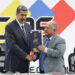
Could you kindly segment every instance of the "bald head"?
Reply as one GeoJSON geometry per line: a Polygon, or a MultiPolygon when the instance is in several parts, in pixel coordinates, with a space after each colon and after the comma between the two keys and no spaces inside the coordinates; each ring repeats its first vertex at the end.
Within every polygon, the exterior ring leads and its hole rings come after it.
{"type": "Polygon", "coordinates": [[[45,30],[45,34],[47,37],[51,37],[52,35],[56,33],[57,27],[57,26],[56,22],[52,21],[48,21],[50,22],[47,22],[46,26],[44,30],[45,30]]]}
{"type": "Polygon", "coordinates": [[[55,21],[49,21],[48,24],[53,26],[53,27],[57,32],[57,25],[55,21]]]}

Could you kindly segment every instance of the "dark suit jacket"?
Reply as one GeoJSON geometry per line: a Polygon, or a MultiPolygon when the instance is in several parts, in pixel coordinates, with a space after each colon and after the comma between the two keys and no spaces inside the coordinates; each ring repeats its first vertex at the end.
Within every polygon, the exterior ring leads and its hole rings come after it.
{"type": "Polygon", "coordinates": [[[24,23],[27,36],[27,39],[25,39],[24,35],[21,29],[16,20],[13,21],[6,26],[5,33],[6,45],[7,47],[5,57],[5,70],[8,71],[17,72],[15,71],[20,72],[26,72],[28,70],[29,66],[29,62],[30,61],[26,60],[26,56],[28,55],[30,51],[29,44],[29,39],[28,41],[31,28],[30,25],[26,23],[25,24],[24,23]]]}

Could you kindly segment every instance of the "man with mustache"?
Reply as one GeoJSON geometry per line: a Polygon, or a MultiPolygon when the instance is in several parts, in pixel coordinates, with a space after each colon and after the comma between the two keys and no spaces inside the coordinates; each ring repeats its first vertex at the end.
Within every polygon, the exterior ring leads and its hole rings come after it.
{"type": "Polygon", "coordinates": [[[34,59],[33,55],[30,56],[29,52],[30,54],[29,41],[29,35],[31,30],[31,26],[27,23],[26,22],[27,15],[28,11],[26,7],[22,5],[18,7],[16,13],[16,19],[14,20],[6,26],[5,33],[6,45],[7,47],[5,57],[5,68],[6,72],[10,71],[13,72],[28,73],[29,67],[29,62],[33,60],[34,59]]]}
{"type": "Polygon", "coordinates": [[[35,48],[34,47],[34,52],[40,52],[41,51],[40,56],[40,62],[39,60],[40,66],[40,73],[58,73],[65,74],[64,57],[63,59],[63,56],[66,49],[66,44],[64,39],[58,35],[56,33],[57,29],[57,25],[56,22],[52,21],[49,21],[46,25],[44,31],[45,31],[45,35],[46,35],[43,40],[43,45],[38,46],[38,48],[40,51],[39,51],[35,48]]]}

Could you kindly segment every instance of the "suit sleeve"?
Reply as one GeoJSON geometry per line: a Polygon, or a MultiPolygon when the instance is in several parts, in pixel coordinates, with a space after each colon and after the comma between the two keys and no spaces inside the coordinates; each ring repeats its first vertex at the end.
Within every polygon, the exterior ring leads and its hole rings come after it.
{"type": "Polygon", "coordinates": [[[25,60],[25,58],[27,55],[27,53],[22,50],[16,43],[16,42],[12,29],[8,26],[6,27],[5,36],[6,42],[7,44],[6,45],[10,53],[14,53],[15,54],[20,58],[24,60],[25,60]]]}
{"type": "Polygon", "coordinates": [[[64,39],[60,39],[62,40],[59,40],[56,44],[54,48],[48,48],[47,52],[47,56],[55,57],[59,57],[63,56],[66,49],[66,45],[64,39]]]}

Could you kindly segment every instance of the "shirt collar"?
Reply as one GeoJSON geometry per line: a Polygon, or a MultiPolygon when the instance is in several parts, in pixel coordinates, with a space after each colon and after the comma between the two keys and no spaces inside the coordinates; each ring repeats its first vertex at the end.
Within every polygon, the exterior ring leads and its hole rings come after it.
{"type": "Polygon", "coordinates": [[[51,40],[53,36],[49,37],[51,38],[46,38],[49,39],[51,40]]]}
{"type": "Polygon", "coordinates": [[[18,23],[21,29],[22,27],[22,24],[24,26],[24,24],[23,24],[20,23],[16,17],[17,24],[18,23]]]}

